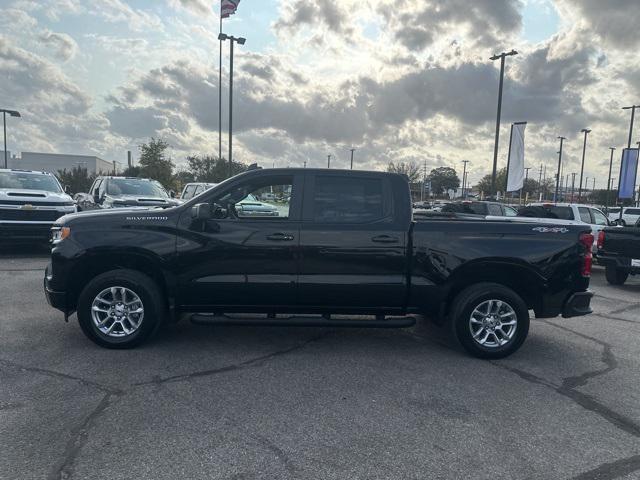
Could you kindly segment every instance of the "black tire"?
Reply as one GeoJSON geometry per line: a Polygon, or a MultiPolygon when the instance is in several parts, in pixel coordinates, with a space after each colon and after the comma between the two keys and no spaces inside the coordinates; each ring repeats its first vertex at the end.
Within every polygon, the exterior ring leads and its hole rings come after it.
{"type": "Polygon", "coordinates": [[[103,347],[115,349],[126,349],[136,347],[152,336],[158,329],[164,320],[166,313],[166,307],[158,285],[149,277],[135,270],[119,269],[103,273],[92,279],[82,291],[79,297],[77,311],[78,321],[83,332],[90,340],[103,347]],[[94,322],[92,316],[92,305],[97,295],[111,287],[123,287],[135,293],[141,301],[144,310],[141,322],[135,331],[128,335],[117,337],[109,336],[102,332],[94,322]]]}
{"type": "Polygon", "coordinates": [[[629,273],[625,271],[619,269],[614,266],[607,265],[605,268],[605,276],[608,283],[612,285],[620,285],[624,284],[628,277],[629,273]]]}
{"type": "MultiPolygon", "coordinates": [[[[527,337],[530,323],[527,306],[521,297],[512,290],[502,285],[493,283],[479,283],[466,288],[457,295],[453,301],[450,312],[450,320],[454,335],[463,348],[469,353],[477,358],[490,359],[503,358],[510,355],[519,349],[527,337]],[[479,340],[474,339],[471,327],[471,316],[476,308],[491,300],[498,300],[503,303],[503,309],[510,307],[515,317],[515,329],[511,337],[503,345],[488,346],[482,345],[479,340]]],[[[493,343],[497,343],[497,336],[493,337],[493,343]]],[[[505,327],[509,332],[511,327],[505,327]]],[[[500,335],[501,341],[505,338],[500,335]]]]}

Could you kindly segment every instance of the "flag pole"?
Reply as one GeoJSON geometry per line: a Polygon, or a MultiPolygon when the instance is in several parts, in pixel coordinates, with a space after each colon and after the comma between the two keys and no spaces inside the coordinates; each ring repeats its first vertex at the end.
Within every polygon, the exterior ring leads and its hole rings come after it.
{"type": "MultiPolygon", "coordinates": [[[[219,157],[217,158],[221,159],[222,147],[222,127],[221,123],[222,119],[222,95],[221,91],[222,79],[222,40],[219,40],[219,82],[218,86],[219,100],[218,104],[219,110],[218,121],[219,119],[219,157]]],[[[219,34],[222,33],[222,1],[221,3],[220,9],[219,30],[219,34]]]]}

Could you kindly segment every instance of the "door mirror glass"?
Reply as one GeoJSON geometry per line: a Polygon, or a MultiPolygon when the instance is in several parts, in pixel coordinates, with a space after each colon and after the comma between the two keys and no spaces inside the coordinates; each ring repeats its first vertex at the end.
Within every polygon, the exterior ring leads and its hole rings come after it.
{"type": "Polygon", "coordinates": [[[206,203],[201,203],[193,206],[191,211],[191,215],[193,219],[200,220],[207,220],[212,218],[210,205],[206,203]]]}

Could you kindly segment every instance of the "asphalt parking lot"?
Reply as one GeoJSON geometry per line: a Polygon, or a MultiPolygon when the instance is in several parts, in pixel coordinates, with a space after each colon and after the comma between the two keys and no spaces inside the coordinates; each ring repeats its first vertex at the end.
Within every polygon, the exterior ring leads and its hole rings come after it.
{"type": "Polygon", "coordinates": [[[640,279],[630,279],[624,287],[608,287],[601,269],[596,268],[592,282],[595,314],[578,319],[533,320],[529,338],[520,351],[508,359],[488,362],[471,358],[451,344],[442,331],[423,320],[409,330],[371,330],[255,327],[193,325],[188,320],[166,327],[149,343],[133,351],[111,351],[96,346],[83,336],[74,317],[65,325],[61,314],[47,306],[41,287],[46,252],[23,251],[0,254],[0,478],[5,479],[259,479],[313,478],[318,479],[640,479],[640,279]]]}

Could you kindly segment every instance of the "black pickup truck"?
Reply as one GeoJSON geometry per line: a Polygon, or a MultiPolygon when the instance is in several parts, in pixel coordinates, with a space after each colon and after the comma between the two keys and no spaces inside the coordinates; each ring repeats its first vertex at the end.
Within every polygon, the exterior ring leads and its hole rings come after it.
{"type": "Polygon", "coordinates": [[[621,285],[625,283],[629,275],[633,275],[640,274],[640,218],[634,226],[626,227],[610,227],[600,231],[597,239],[598,259],[598,263],[605,266],[605,275],[608,282],[613,285],[621,285]]]}
{"type": "Polygon", "coordinates": [[[401,175],[375,172],[303,169],[254,170],[233,177],[180,206],[167,209],[116,209],[64,216],[52,230],[52,259],[45,272],[44,287],[49,304],[69,315],[76,311],[82,331],[97,344],[112,348],[134,347],[149,337],[165,319],[176,320],[183,313],[267,313],[266,319],[252,321],[265,324],[306,324],[357,327],[410,326],[416,318],[384,318],[392,315],[423,314],[442,324],[448,320],[462,346],[473,355],[486,358],[501,358],[519,349],[528,334],[530,309],[537,317],[576,316],[590,313],[591,234],[587,226],[548,226],[517,222],[437,219],[413,222],[408,181],[401,175]],[[235,206],[250,195],[270,199],[279,216],[245,216],[235,206]],[[376,315],[368,320],[339,320],[331,314],[376,315]],[[275,314],[307,314],[285,320],[275,314]]]}

